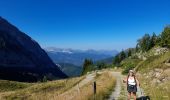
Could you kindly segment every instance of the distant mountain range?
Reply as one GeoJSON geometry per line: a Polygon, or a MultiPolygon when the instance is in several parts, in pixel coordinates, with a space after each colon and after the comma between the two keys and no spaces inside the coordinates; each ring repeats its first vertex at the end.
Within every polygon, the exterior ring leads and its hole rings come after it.
{"type": "Polygon", "coordinates": [[[77,66],[82,66],[84,59],[88,58],[89,59],[93,59],[91,60],[96,61],[112,57],[118,53],[118,51],[114,50],[109,50],[111,51],[107,50],[80,50],[68,49],[64,49],[52,47],[47,47],[49,48],[45,48],[45,50],[49,56],[50,56],[54,63],[58,64],[59,63],[66,63],[73,64],[77,66]]]}
{"type": "Polygon", "coordinates": [[[47,53],[41,48],[37,42],[27,35],[21,31],[4,19],[0,17],[0,79],[12,80],[19,81],[37,81],[41,80],[45,76],[49,79],[54,79],[65,78],[68,76],[62,72],[59,67],[54,64],[52,60],[48,57],[47,53]]]}

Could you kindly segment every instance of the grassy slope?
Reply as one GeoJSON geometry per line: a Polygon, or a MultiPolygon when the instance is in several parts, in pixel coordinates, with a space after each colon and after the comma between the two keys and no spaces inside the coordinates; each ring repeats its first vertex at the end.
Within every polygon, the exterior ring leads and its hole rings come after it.
{"type": "Polygon", "coordinates": [[[66,63],[60,63],[58,64],[62,66],[61,69],[62,71],[70,77],[80,76],[82,72],[82,67],[81,66],[77,66],[72,64],[66,63]]]}
{"type": "Polygon", "coordinates": [[[18,82],[4,81],[0,81],[0,90],[1,88],[0,95],[0,100],[11,100],[15,99],[20,100],[25,99],[42,100],[47,100],[47,98],[52,97],[50,96],[56,95],[68,90],[69,89],[82,80],[85,77],[79,77],[77,78],[73,78],[65,80],[50,81],[45,83],[22,83],[18,82]],[[6,83],[8,84],[5,84],[6,83]]]}
{"type": "MultiPolygon", "coordinates": [[[[150,96],[152,100],[169,100],[170,98],[170,83],[169,81],[160,83],[161,84],[153,84],[152,82],[154,79],[155,78],[148,75],[150,74],[148,73],[156,68],[162,69],[165,70],[169,68],[170,68],[170,67],[164,64],[165,61],[169,59],[170,59],[170,52],[167,53],[166,53],[162,55],[149,57],[146,61],[144,61],[138,65],[137,70],[137,71],[143,75],[139,77],[139,78],[142,84],[141,84],[144,89],[146,93],[146,94],[150,96]],[[145,77],[141,77],[144,76],[144,73],[145,75],[146,73],[145,77]],[[149,76],[147,79],[147,77],[146,76],[149,76]]],[[[162,74],[164,74],[163,72],[162,74]]]]}
{"type": "Polygon", "coordinates": [[[136,70],[140,72],[150,72],[148,71],[155,69],[153,68],[158,68],[165,69],[170,67],[168,66],[167,66],[163,63],[167,60],[170,59],[170,52],[168,52],[162,55],[154,56],[149,57],[147,60],[146,60],[141,63],[139,63],[141,64],[137,66],[136,70]]]}
{"type": "MultiPolygon", "coordinates": [[[[0,100],[24,100],[48,100],[48,99],[60,94],[68,90],[73,87],[78,83],[85,78],[85,76],[81,76],[83,77],[72,78],[64,80],[51,81],[43,83],[26,83],[10,81],[1,80],[0,83],[0,100]]],[[[107,98],[107,97],[111,92],[115,84],[115,80],[113,76],[107,71],[101,74],[97,74],[96,80],[97,82],[97,96],[98,100],[103,100],[103,98],[107,98]]],[[[92,86],[93,82],[91,82],[80,88],[81,93],[76,95],[75,100],[80,100],[80,98],[84,100],[93,99],[93,88],[92,86]]]]}
{"type": "MultiPolygon", "coordinates": [[[[165,70],[169,68],[170,68],[170,67],[165,64],[164,62],[169,59],[170,59],[170,52],[168,52],[162,55],[154,56],[150,56],[147,60],[143,61],[138,61],[137,64],[135,60],[131,59],[128,58],[128,60],[124,60],[123,65],[125,65],[125,67],[128,63],[136,63],[136,64],[136,68],[135,68],[138,73],[140,73],[139,75],[139,79],[141,83],[141,87],[144,88],[145,93],[151,97],[151,100],[169,100],[170,98],[170,82],[168,81],[169,82],[164,82],[160,84],[153,84],[152,82],[154,78],[150,76],[149,77],[149,72],[155,70],[153,69],[157,68],[165,70]],[[148,76],[149,78],[146,77],[148,76]]],[[[148,53],[150,53],[149,51],[148,53]]]]}
{"type": "Polygon", "coordinates": [[[29,83],[25,83],[10,81],[0,80],[0,92],[2,92],[13,91],[22,89],[27,88],[32,85],[34,84],[29,83]]]}
{"type": "Polygon", "coordinates": [[[170,100],[170,82],[166,82],[159,84],[153,84],[151,83],[151,79],[148,79],[144,77],[139,77],[140,83],[141,81],[141,86],[144,90],[145,94],[146,95],[150,96],[151,100],[170,100]]]}
{"type": "MultiPolygon", "coordinates": [[[[96,81],[97,89],[96,100],[103,100],[107,99],[111,92],[113,90],[116,83],[116,81],[114,77],[108,72],[104,72],[103,74],[99,75],[97,75],[96,81]]],[[[76,100],[92,100],[94,99],[93,92],[93,82],[90,82],[90,83],[80,89],[81,93],[80,94],[76,94],[78,95],[73,99],[76,100]]]]}

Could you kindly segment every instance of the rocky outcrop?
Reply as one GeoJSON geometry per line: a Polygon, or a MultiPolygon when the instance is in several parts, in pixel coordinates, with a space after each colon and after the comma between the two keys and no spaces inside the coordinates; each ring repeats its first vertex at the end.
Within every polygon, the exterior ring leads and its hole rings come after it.
{"type": "Polygon", "coordinates": [[[162,47],[154,47],[154,48],[147,52],[141,52],[143,51],[138,52],[131,56],[135,56],[135,57],[140,59],[143,60],[148,60],[146,59],[152,56],[162,55],[170,51],[168,48],[162,47]]]}
{"type": "Polygon", "coordinates": [[[164,47],[165,48],[161,47],[157,47],[152,50],[154,55],[160,55],[165,53],[169,51],[169,49],[164,47]]]}
{"type": "Polygon", "coordinates": [[[12,25],[4,19],[0,17],[0,79],[4,79],[20,81],[34,81],[41,80],[44,76],[48,76],[49,79],[60,78],[65,78],[67,77],[52,61],[48,56],[45,51],[41,48],[37,42],[30,37],[26,35],[26,34],[22,32],[14,26],[12,25]]]}
{"type": "Polygon", "coordinates": [[[165,82],[170,81],[170,68],[166,69],[162,69],[156,68],[155,69],[151,71],[147,74],[144,74],[145,77],[150,79],[152,84],[160,84],[165,82]]]}

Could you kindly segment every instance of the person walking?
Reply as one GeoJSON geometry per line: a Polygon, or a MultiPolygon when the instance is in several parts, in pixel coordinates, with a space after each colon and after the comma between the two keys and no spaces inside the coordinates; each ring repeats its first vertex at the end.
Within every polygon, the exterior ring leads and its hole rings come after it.
{"type": "Polygon", "coordinates": [[[135,75],[134,71],[133,70],[129,70],[128,76],[122,81],[127,84],[128,98],[128,100],[130,100],[133,95],[134,100],[136,100],[136,97],[137,87],[141,85],[140,84],[136,76],[135,75]]]}

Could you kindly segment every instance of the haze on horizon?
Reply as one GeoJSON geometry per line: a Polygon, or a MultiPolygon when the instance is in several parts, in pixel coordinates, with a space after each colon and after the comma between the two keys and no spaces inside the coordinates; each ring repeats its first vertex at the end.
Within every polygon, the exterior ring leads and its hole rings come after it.
{"type": "Polygon", "coordinates": [[[146,33],[152,34],[154,31],[157,35],[161,32],[166,25],[170,24],[170,1],[168,0],[42,0],[17,0],[13,1],[9,0],[1,0],[0,7],[0,16],[6,19],[11,23],[18,27],[19,29],[27,34],[40,43],[41,46],[45,48],[46,47],[69,48],[76,49],[93,49],[97,50],[102,49],[107,50],[111,50],[115,49],[120,51],[120,50],[135,46],[137,40],[146,33]]]}

